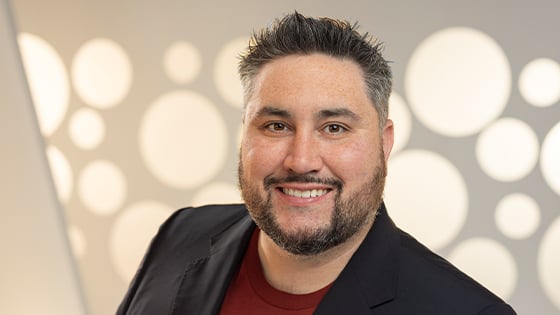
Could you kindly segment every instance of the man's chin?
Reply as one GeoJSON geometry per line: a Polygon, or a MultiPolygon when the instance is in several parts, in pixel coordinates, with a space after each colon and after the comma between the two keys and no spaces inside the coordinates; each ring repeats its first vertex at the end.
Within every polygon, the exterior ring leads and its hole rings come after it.
{"type": "Polygon", "coordinates": [[[283,234],[291,237],[295,237],[307,235],[314,235],[318,231],[327,229],[331,226],[332,212],[321,209],[313,209],[302,207],[285,206],[283,207],[272,207],[268,220],[270,224],[283,234]]]}
{"type": "Polygon", "coordinates": [[[330,232],[329,227],[318,228],[317,226],[305,225],[284,227],[276,222],[266,222],[261,228],[274,242],[277,246],[290,253],[297,255],[311,256],[319,253],[327,249],[326,243],[325,242],[330,232]]]}

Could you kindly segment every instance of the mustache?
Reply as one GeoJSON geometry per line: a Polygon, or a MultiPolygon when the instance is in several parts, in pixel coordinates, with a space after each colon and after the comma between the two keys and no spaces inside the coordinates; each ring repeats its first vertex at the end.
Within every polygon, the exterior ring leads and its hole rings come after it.
{"type": "Polygon", "coordinates": [[[276,177],[269,175],[264,178],[264,187],[268,189],[272,186],[285,183],[314,183],[336,187],[339,191],[343,188],[343,184],[341,180],[334,178],[320,178],[312,175],[300,174],[292,174],[285,177],[276,177]]]}

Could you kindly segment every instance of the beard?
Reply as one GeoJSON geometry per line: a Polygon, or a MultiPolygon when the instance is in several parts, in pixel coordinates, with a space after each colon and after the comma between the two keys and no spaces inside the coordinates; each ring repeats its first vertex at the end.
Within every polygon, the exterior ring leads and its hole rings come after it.
{"type": "Polygon", "coordinates": [[[372,223],[381,204],[387,170],[382,149],[381,151],[376,168],[368,179],[354,192],[343,198],[342,194],[344,187],[342,181],[336,178],[321,178],[311,175],[304,175],[292,174],[282,178],[267,176],[263,181],[265,197],[260,191],[258,186],[245,177],[242,161],[239,162],[238,179],[243,199],[250,214],[256,225],[274,241],[276,245],[288,252],[297,255],[310,256],[322,253],[348,240],[362,228],[372,223]],[[309,227],[293,232],[286,232],[280,225],[274,214],[271,195],[272,185],[290,182],[300,182],[326,184],[335,187],[334,207],[328,224],[324,227],[309,227]]]}

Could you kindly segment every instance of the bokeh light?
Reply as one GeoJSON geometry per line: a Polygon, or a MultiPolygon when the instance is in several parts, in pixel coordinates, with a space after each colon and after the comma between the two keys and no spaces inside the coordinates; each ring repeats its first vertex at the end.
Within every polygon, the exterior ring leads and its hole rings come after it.
{"type": "Polygon", "coordinates": [[[82,171],[79,177],[78,188],[78,193],[83,204],[92,212],[99,215],[108,215],[118,211],[126,199],[127,193],[127,182],[124,174],[120,168],[112,162],[105,160],[97,160],[88,164],[82,171]]]}
{"type": "Polygon", "coordinates": [[[405,230],[431,248],[437,250],[450,243],[457,235],[464,225],[468,209],[468,195],[465,182],[459,170],[447,159],[433,152],[421,150],[404,150],[389,161],[389,171],[385,192],[385,200],[390,214],[398,226],[405,230]],[[434,222],[437,222],[437,228],[434,228],[434,222]]]}
{"type": "Polygon", "coordinates": [[[453,137],[469,136],[479,131],[502,113],[509,99],[511,88],[511,71],[507,57],[499,45],[489,35],[471,28],[457,27],[440,30],[428,37],[415,50],[408,64],[405,77],[406,95],[412,110],[420,121],[428,128],[442,135],[453,137]]]}
{"type": "Polygon", "coordinates": [[[512,239],[523,239],[532,235],[538,228],[540,220],[540,211],[539,206],[535,200],[526,194],[518,193],[514,193],[504,197],[496,206],[495,217],[497,227],[503,234],[512,239]]]}
{"type": "Polygon", "coordinates": [[[163,64],[165,72],[172,81],[178,84],[186,84],[192,81],[199,73],[202,67],[202,58],[196,46],[186,41],[176,41],[166,49],[163,60],[163,64]]]}
{"type": "Polygon", "coordinates": [[[70,89],[69,81],[65,66],[61,58],[54,48],[47,42],[43,39],[33,34],[27,33],[21,33],[18,38],[22,59],[34,106],[38,117],[40,129],[44,136],[51,136],[60,125],[67,111],[69,105],[70,89]]]}
{"type": "Polygon", "coordinates": [[[404,148],[408,142],[411,134],[412,125],[410,112],[404,100],[400,95],[393,91],[389,100],[389,118],[393,120],[394,124],[394,144],[392,150],[392,155],[404,148]]]}
{"type": "Polygon", "coordinates": [[[228,143],[225,123],[220,113],[210,101],[197,93],[186,91],[175,91],[164,95],[155,100],[145,113],[141,124],[139,138],[142,156],[149,171],[161,182],[175,188],[194,188],[209,180],[217,174],[225,162],[228,143]]]}
{"type": "Polygon", "coordinates": [[[548,228],[543,238],[539,247],[538,258],[538,268],[539,278],[546,294],[553,304],[560,310],[560,267],[560,252],[559,248],[560,240],[560,217],[557,217],[548,228]]]}
{"type": "Polygon", "coordinates": [[[105,132],[105,125],[104,121],[97,111],[87,108],[82,108],[72,114],[69,124],[69,135],[74,145],[82,149],[89,150],[96,148],[104,140],[105,132]]]}
{"type": "Polygon", "coordinates": [[[528,124],[520,120],[512,118],[503,118],[489,125],[478,137],[476,147],[476,156],[479,164],[484,172],[493,179],[505,182],[511,182],[524,178],[535,166],[538,161],[539,149],[539,142],[535,133],[528,124]]]}
{"type": "Polygon", "coordinates": [[[112,40],[105,38],[98,38],[87,41],[79,48],[73,59],[72,66],[72,80],[76,92],[85,103],[91,106],[101,109],[109,108],[118,105],[126,96],[129,92],[132,82],[132,67],[130,59],[125,51],[119,44],[112,40]]]}
{"type": "Polygon", "coordinates": [[[242,108],[243,104],[243,90],[237,70],[239,61],[238,57],[245,49],[250,39],[242,37],[229,41],[219,52],[214,67],[214,80],[219,93],[226,100],[228,104],[237,108],[242,108]]]}
{"type": "Polygon", "coordinates": [[[540,58],[532,61],[525,66],[520,73],[519,82],[519,89],[521,94],[529,104],[538,107],[545,107],[550,106],[556,103],[560,100],[560,64],[551,59],[545,58],[540,58]]]}
{"type": "Polygon", "coordinates": [[[548,132],[543,142],[541,152],[541,158],[540,163],[542,174],[546,182],[550,187],[554,191],[560,196],[560,125],[560,121],[548,132]]]}

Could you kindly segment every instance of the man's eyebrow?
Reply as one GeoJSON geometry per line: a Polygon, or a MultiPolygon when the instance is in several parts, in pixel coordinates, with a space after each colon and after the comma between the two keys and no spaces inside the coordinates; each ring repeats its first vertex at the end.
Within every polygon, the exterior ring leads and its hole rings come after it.
{"type": "Polygon", "coordinates": [[[360,116],[352,111],[346,108],[335,108],[331,109],[324,109],[320,111],[316,115],[318,119],[322,119],[334,117],[346,117],[353,120],[357,121],[360,120],[360,116]]]}
{"type": "Polygon", "coordinates": [[[256,117],[272,116],[276,116],[284,118],[289,118],[293,116],[286,110],[271,106],[266,106],[256,112],[256,117]]]}

